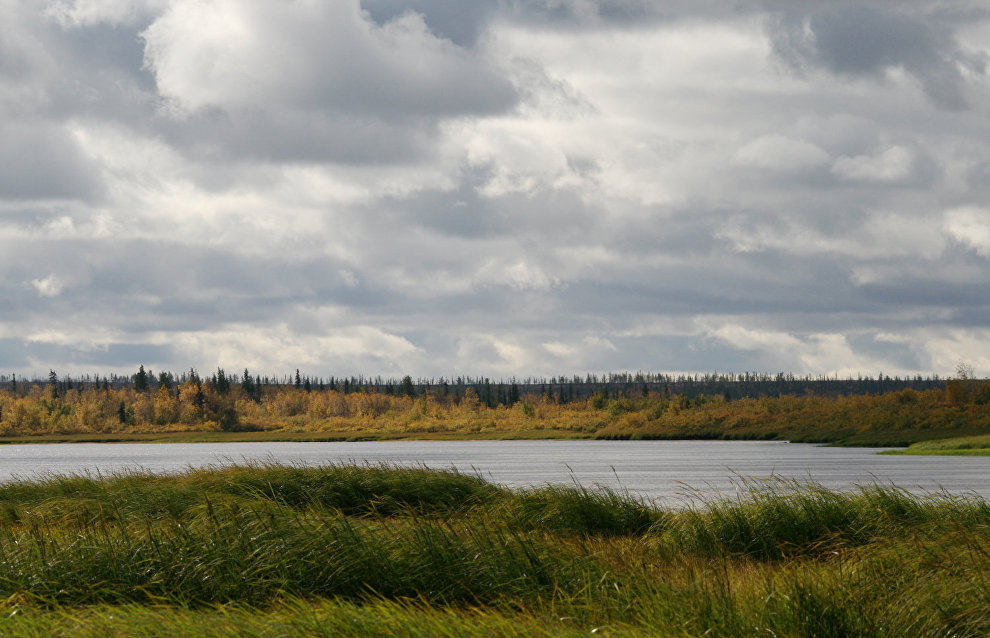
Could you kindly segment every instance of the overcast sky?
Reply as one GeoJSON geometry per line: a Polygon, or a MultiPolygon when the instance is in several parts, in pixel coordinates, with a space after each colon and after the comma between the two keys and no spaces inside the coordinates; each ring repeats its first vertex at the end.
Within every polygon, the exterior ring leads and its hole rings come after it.
{"type": "Polygon", "coordinates": [[[952,374],[961,360],[990,375],[990,8],[984,0],[669,0],[285,0],[0,0],[0,372],[25,374],[133,372],[140,363],[154,370],[302,371],[314,375],[548,375],[606,371],[786,371],[817,374],[952,374]]]}

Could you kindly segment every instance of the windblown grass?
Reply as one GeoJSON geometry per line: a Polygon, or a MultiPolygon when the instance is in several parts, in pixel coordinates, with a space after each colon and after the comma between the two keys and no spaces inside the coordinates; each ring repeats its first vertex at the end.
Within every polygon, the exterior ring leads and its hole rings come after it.
{"type": "Polygon", "coordinates": [[[828,552],[844,546],[864,544],[876,539],[902,536],[910,531],[990,524],[990,506],[982,499],[939,493],[917,496],[895,486],[868,485],[853,492],[832,491],[817,485],[778,478],[749,483],[745,496],[735,500],[723,498],[700,498],[702,504],[670,518],[661,535],[668,550],[673,553],[689,552],[706,556],[732,554],[770,560],[828,552]]]}
{"type": "Polygon", "coordinates": [[[985,636],[990,628],[990,508],[984,500],[939,494],[916,496],[896,488],[871,484],[849,494],[780,479],[750,484],[744,498],[697,501],[689,510],[665,511],[622,494],[567,485],[512,492],[456,472],[376,466],[299,467],[268,464],[193,470],[172,477],[132,472],[102,477],[54,477],[0,486],[0,597],[4,636],[111,635],[555,636],[581,635],[666,636],[985,636]]]}
{"type": "Polygon", "coordinates": [[[499,489],[479,478],[448,470],[385,466],[328,465],[318,468],[280,464],[272,462],[255,462],[244,465],[217,466],[191,470],[177,475],[162,475],[144,471],[126,471],[105,476],[84,474],[47,476],[36,480],[15,481],[0,485],[0,519],[15,522],[28,513],[44,516],[93,517],[181,519],[206,502],[234,502],[277,504],[293,509],[316,506],[337,510],[348,515],[387,514],[410,509],[426,512],[451,511],[470,506],[500,493],[499,489]]]}

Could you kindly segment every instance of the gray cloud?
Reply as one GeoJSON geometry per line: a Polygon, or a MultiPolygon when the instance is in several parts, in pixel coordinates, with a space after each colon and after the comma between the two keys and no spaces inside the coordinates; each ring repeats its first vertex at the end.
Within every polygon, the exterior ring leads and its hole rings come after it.
{"type": "Polygon", "coordinates": [[[408,12],[420,13],[432,32],[439,37],[448,39],[460,46],[467,47],[473,46],[487,25],[488,20],[495,14],[498,7],[497,0],[452,3],[441,0],[365,0],[361,5],[377,24],[383,25],[408,12]]]}
{"type": "Polygon", "coordinates": [[[983,74],[986,66],[986,56],[964,51],[955,40],[951,31],[938,22],[886,5],[881,8],[868,5],[844,4],[806,12],[798,10],[785,13],[772,23],[770,30],[775,52],[788,63],[798,68],[822,68],[839,75],[880,77],[889,69],[902,68],[918,80],[929,98],[940,108],[961,109],[967,104],[965,84],[960,68],[983,74]]]}
{"type": "Polygon", "coordinates": [[[380,25],[366,19],[353,2],[329,4],[316,11],[299,6],[274,8],[264,4],[240,3],[215,9],[237,12],[238,30],[230,31],[219,20],[205,26],[198,15],[199,5],[177,2],[143,32],[145,67],[153,72],[158,90],[177,111],[168,127],[177,139],[196,138],[195,148],[207,148],[235,157],[245,153],[270,160],[334,161],[405,160],[424,152],[435,138],[435,125],[446,118],[502,113],[516,102],[514,88],[497,70],[473,52],[436,37],[415,13],[403,13],[380,25]]]}
{"type": "Polygon", "coordinates": [[[0,126],[0,136],[3,140],[0,150],[0,199],[24,200],[31,199],[76,199],[91,200],[99,196],[102,184],[98,170],[85,156],[84,152],[69,131],[47,122],[22,120],[18,122],[6,122],[0,126]]]}

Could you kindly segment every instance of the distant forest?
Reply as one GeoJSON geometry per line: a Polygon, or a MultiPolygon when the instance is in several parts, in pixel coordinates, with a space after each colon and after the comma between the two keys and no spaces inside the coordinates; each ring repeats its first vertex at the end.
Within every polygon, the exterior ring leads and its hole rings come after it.
{"type": "Polygon", "coordinates": [[[981,435],[990,432],[990,381],[974,379],[970,368],[962,365],[955,378],[889,376],[841,378],[752,373],[689,375],[635,373],[495,380],[483,377],[421,378],[312,377],[298,372],[273,378],[250,373],[231,374],[221,368],[205,376],[193,370],[179,374],[147,370],[141,365],[133,375],[64,377],[51,370],[47,378],[24,379],[12,375],[0,377],[0,437],[84,435],[97,437],[122,433],[231,432],[267,433],[271,436],[308,436],[332,440],[408,437],[555,438],[732,438],[889,445],[953,436],[981,435]]]}
{"type": "Polygon", "coordinates": [[[560,405],[596,397],[625,397],[655,395],[667,398],[681,396],[691,399],[701,396],[718,396],[726,400],[812,394],[829,397],[852,395],[877,395],[908,388],[919,391],[946,388],[946,380],[937,375],[905,377],[884,375],[881,371],[877,376],[838,377],[750,372],[741,373],[671,374],[652,372],[627,372],[516,379],[493,379],[485,377],[392,378],[355,376],[347,377],[302,375],[298,369],[294,373],[278,376],[256,375],[246,369],[240,374],[227,372],[222,367],[208,375],[202,375],[193,369],[180,373],[147,371],[141,366],[133,375],[60,375],[52,369],[47,378],[20,379],[15,375],[0,375],[0,388],[13,394],[26,393],[29,387],[43,385],[62,395],[69,391],[96,388],[119,390],[129,388],[138,392],[155,391],[162,387],[173,389],[190,383],[210,385],[222,394],[233,386],[239,386],[249,396],[259,396],[266,389],[294,388],[309,391],[334,391],[344,393],[372,393],[415,398],[429,393],[439,398],[457,401],[463,399],[469,388],[482,404],[491,408],[514,405],[525,397],[542,397],[560,405]]]}

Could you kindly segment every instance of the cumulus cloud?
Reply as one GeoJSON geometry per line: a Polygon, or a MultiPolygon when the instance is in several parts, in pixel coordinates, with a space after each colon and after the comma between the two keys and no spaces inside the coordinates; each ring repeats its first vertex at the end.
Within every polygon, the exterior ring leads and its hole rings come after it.
{"type": "Polygon", "coordinates": [[[381,25],[372,21],[355,0],[329,3],[301,2],[277,6],[259,2],[181,0],[173,3],[143,31],[145,65],[154,75],[158,91],[166,101],[168,115],[181,121],[197,116],[196,130],[234,153],[253,152],[286,159],[374,159],[385,162],[396,153],[406,156],[428,141],[437,122],[446,118],[497,113],[511,107],[516,98],[511,84],[482,56],[434,35],[418,13],[406,12],[381,25]]]}

